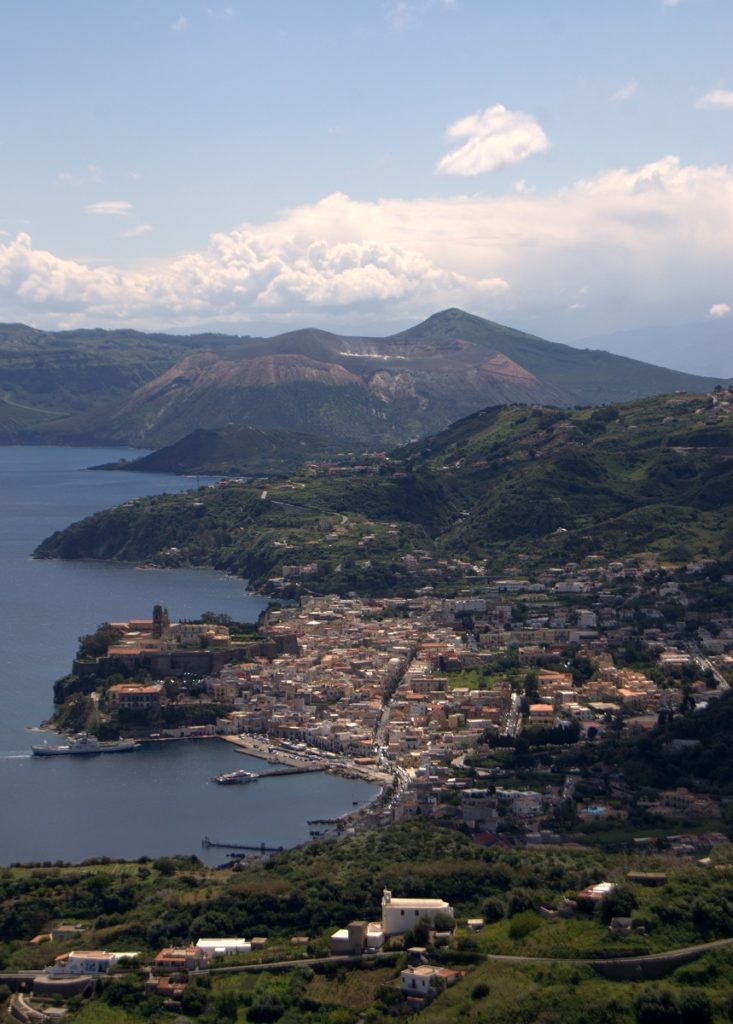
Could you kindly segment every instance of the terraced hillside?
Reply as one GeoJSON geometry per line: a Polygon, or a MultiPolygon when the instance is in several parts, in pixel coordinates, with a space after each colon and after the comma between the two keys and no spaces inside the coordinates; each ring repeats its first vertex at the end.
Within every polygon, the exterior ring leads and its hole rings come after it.
{"type": "Polygon", "coordinates": [[[257,586],[282,572],[283,565],[309,565],[309,590],[378,592],[409,590],[431,576],[447,586],[455,559],[486,561],[490,572],[521,563],[525,569],[578,560],[592,553],[618,557],[651,549],[679,562],[697,555],[733,558],[733,394],[722,390],[711,395],[670,395],[616,406],[568,411],[541,407],[512,406],[484,410],[425,440],[349,470],[324,467],[273,483],[226,483],[184,494],[143,499],[97,514],[50,537],[35,552],[40,557],[123,559],[171,565],[210,565],[246,576],[257,586]]]}

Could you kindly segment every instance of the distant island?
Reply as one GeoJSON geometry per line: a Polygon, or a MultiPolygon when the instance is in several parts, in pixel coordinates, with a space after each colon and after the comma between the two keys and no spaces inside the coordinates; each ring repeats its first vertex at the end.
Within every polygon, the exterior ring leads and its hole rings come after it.
{"type": "MultiPolygon", "coordinates": [[[[569,406],[629,401],[652,394],[707,391],[724,380],[679,372],[598,350],[580,349],[546,340],[453,308],[436,313],[420,324],[386,338],[341,336],[311,327],[266,339],[208,334],[187,336],[96,330],[45,332],[17,324],[0,325],[0,371],[4,388],[0,403],[0,437],[5,443],[115,445],[151,448],[174,445],[195,431],[243,427],[310,435],[323,444],[387,448],[425,436],[485,407],[516,403],[569,406]]],[[[226,467],[248,463],[244,449],[226,467]]],[[[253,437],[249,445],[253,455],[261,443],[253,437]]]]}

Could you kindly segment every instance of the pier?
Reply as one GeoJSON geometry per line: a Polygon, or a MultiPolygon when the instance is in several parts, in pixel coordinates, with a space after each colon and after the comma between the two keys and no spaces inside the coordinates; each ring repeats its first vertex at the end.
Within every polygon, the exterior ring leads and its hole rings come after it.
{"type": "Polygon", "coordinates": [[[214,841],[207,836],[202,839],[202,847],[207,848],[218,848],[234,850],[240,850],[263,853],[268,853],[283,852],[284,846],[274,847],[268,846],[263,842],[258,845],[254,845],[238,844],[214,841]]]}
{"type": "Polygon", "coordinates": [[[258,781],[263,778],[303,774],[316,772],[320,770],[317,766],[287,766],[286,767],[258,772],[225,772],[213,777],[212,781],[222,784],[226,784],[249,783],[258,781]]]}
{"type": "Polygon", "coordinates": [[[261,778],[292,775],[319,772],[323,770],[320,766],[311,765],[305,766],[289,766],[253,773],[257,778],[261,778]]]}

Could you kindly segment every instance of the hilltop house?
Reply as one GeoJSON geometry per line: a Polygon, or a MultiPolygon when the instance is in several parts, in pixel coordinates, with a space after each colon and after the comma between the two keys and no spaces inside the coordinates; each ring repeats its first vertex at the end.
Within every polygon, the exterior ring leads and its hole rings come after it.
{"type": "Polygon", "coordinates": [[[382,922],[351,921],[348,926],[333,933],[331,937],[331,954],[357,955],[368,949],[379,949],[389,937],[404,934],[421,920],[427,920],[431,928],[435,928],[435,919],[440,914],[448,915],[452,920],[453,916],[452,907],[442,899],[406,898],[394,898],[388,889],[384,889],[382,900],[382,922]]]}
{"type": "Polygon", "coordinates": [[[389,889],[384,889],[382,901],[382,927],[385,937],[403,934],[409,930],[422,919],[426,919],[433,929],[436,916],[441,913],[453,917],[453,911],[451,906],[442,899],[407,898],[394,898],[389,889]]]}
{"type": "Polygon", "coordinates": [[[418,966],[409,966],[400,973],[400,989],[403,995],[409,999],[424,1004],[430,1001],[446,987],[452,985],[462,977],[462,972],[450,969],[423,964],[418,966]]]}
{"type": "Polygon", "coordinates": [[[108,974],[122,959],[133,959],[140,955],[136,952],[80,951],[73,951],[57,956],[50,970],[49,974],[90,975],[108,974]]]}

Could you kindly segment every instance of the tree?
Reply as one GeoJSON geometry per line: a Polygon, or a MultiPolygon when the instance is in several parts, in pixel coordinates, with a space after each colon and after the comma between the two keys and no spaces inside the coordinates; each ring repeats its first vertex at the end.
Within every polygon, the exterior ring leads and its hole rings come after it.
{"type": "Polygon", "coordinates": [[[602,900],[600,912],[601,921],[608,925],[613,917],[629,917],[638,904],[633,892],[628,886],[618,886],[614,891],[607,894],[602,900]]]}
{"type": "Polygon", "coordinates": [[[109,622],[104,622],[98,626],[94,633],[80,636],[77,658],[82,659],[91,659],[104,656],[107,652],[108,647],[120,639],[123,634],[121,630],[112,626],[109,622]]]}
{"type": "Polygon", "coordinates": [[[680,1009],[672,993],[666,990],[661,991],[648,989],[641,992],[634,1002],[634,1011],[637,1024],[681,1024],[681,1016],[680,1009]]]}
{"type": "Polygon", "coordinates": [[[238,1009],[238,1000],[236,994],[232,992],[225,992],[216,998],[215,1003],[215,1015],[216,1024],[236,1024],[238,1009]]]}
{"type": "Polygon", "coordinates": [[[206,1009],[208,998],[206,991],[197,985],[189,985],[182,994],[181,1001],[181,1007],[184,1013],[193,1016],[199,1016],[206,1009]]]}
{"type": "Polygon", "coordinates": [[[441,911],[434,916],[434,931],[445,932],[453,931],[455,927],[455,921],[451,914],[441,911]]]}
{"type": "Polygon", "coordinates": [[[713,1009],[709,998],[704,992],[698,991],[685,992],[680,998],[679,1005],[681,1024],[712,1024],[713,1018],[713,1009]]]}

